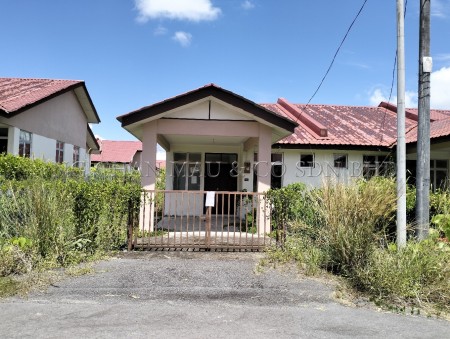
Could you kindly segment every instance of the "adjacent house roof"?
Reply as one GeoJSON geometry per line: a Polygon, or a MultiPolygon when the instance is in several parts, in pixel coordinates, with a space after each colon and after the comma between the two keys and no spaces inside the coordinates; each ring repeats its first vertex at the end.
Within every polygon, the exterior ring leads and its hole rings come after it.
{"type": "MultiPolygon", "coordinates": [[[[300,123],[294,133],[278,142],[276,146],[289,148],[310,146],[329,147],[351,147],[390,148],[396,144],[397,136],[397,110],[395,105],[382,102],[379,107],[361,106],[313,105],[292,104],[280,98],[276,104],[261,104],[266,108],[300,123]]],[[[431,138],[435,138],[450,135],[450,110],[433,110],[430,112],[431,118],[431,138]]],[[[407,143],[417,142],[417,109],[406,109],[406,123],[407,143]]]]}
{"type": "Polygon", "coordinates": [[[91,162],[118,163],[132,163],[134,157],[136,153],[142,151],[142,143],[139,141],[122,141],[102,140],[98,140],[100,147],[100,154],[93,154],[91,157],[91,162]]]}
{"type": "MultiPolygon", "coordinates": [[[[432,121],[430,124],[430,140],[437,140],[441,138],[450,136],[450,117],[440,120],[432,121]]],[[[417,126],[416,126],[406,134],[406,143],[413,143],[417,142],[417,126]]]]}
{"type": "Polygon", "coordinates": [[[74,80],[35,79],[15,78],[0,78],[0,115],[7,117],[11,117],[48,100],[56,96],[64,93],[73,90],[81,105],[89,123],[96,123],[100,122],[99,117],[87,90],[84,81],[74,80]]]}

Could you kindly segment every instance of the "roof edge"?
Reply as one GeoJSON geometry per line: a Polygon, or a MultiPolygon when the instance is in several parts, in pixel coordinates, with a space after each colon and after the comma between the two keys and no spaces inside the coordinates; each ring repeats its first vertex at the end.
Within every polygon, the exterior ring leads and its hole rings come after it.
{"type": "Polygon", "coordinates": [[[194,90],[156,103],[117,117],[117,120],[125,127],[143,120],[171,110],[194,102],[205,98],[211,96],[250,113],[270,123],[293,133],[298,124],[290,119],[280,116],[260,105],[244,97],[224,89],[213,84],[210,84],[194,90]]]}

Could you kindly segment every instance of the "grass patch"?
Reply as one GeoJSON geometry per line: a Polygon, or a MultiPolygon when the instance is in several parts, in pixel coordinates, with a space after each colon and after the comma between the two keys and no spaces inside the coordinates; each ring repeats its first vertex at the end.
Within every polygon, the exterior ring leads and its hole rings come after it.
{"type": "MultiPolygon", "coordinates": [[[[322,189],[301,193],[300,198],[307,196],[309,211],[313,211],[315,217],[311,219],[311,213],[298,215],[285,220],[283,228],[287,237],[276,247],[267,252],[266,262],[273,264],[284,264],[294,262],[299,269],[307,275],[321,275],[325,270],[343,278],[355,295],[359,295],[391,310],[416,314],[422,311],[428,314],[441,315],[450,314],[450,245],[440,239],[442,232],[431,232],[430,238],[420,243],[411,238],[406,247],[400,250],[391,242],[392,236],[389,232],[395,217],[396,197],[395,182],[391,179],[376,178],[369,181],[363,181],[348,186],[326,183],[322,189]]],[[[284,206],[285,210],[292,212],[288,207],[284,206]]],[[[337,293],[343,296],[347,293],[337,293]]]]}
{"type": "Polygon", "coordinates": [[[77,264],[96,260],[104,254],[120,249],[126,244],[128,224],[132,222],[135,226],[140,206],[141,194],[140,176],[138,172],[123,173],[107,169],[93,169],[87,178],[82,170],[68,168],[63,165],[9,155],[0,155],[0,278],[2,278],[2,296],[29,290],[29,285],[34,284],[38,286],[48,280],[46,272],[58,267],[69,268],[68,274],[78,275],[91,272],[89,268],[74,268],[77,264]]]}
{"type": "Polygon", "coordinates": [[[10,277],[0,277],[0,298],[3,298],[11,296],[17,294],[20,290],[20,283],[16,280],[10,277]]]}

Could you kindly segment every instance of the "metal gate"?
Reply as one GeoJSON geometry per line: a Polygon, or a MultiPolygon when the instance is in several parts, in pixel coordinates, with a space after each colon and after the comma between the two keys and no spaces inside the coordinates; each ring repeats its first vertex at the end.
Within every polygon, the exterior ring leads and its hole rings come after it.
{"type": "Polygon", "coordinates": [[[157,191],[147,191],[143,194],[138,227],[130,227],[128,232],[129,240],[129,248],[142,249],[172,249],[189,248],[193,249],[260,250],[275,242],[270,220],[270,209],[267,202],[265,193],[241,192],[174,191],[157,191]]]}

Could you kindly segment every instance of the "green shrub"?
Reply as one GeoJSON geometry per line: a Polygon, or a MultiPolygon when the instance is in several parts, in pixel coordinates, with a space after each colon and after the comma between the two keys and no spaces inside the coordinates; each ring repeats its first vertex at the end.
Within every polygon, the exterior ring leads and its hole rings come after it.
{"type": "Polygon", "coordinates": [[[403,301],[417,305],[423,302],[432,302],[448,312],[450,308],[450,249],[448,245],[441,246],[431,239],[420,242],[411,241],[403,248],[398,251],[394,243],[386,249],[378,248],[373,251],[369,261],[365,268],[358,271],[358,276],[361,283],[361,288],[366,290],[378,298],[382,298],[386,300],[403,301]]]}
{"type": "MultiPolygon", "coordinates": [[[[10,156],[0,156],[0,245],[10,244],[11,239],[20,239],[25,238],[30,240],[33,255],[29,257],[34,267],[44,263],[48,265],[66,265],[83,260],[99,251],[107,251],[117,249],[125,243],[129,218],[135,221],[139,211],[141,193],[140,178],[138,172],[124,173],[108,170],[94,170],[87,178],[80,169],[69,169],[62,165],[47,163],[42,161],[10,156]]],[[[23,251],[20,240],[12,252],[4,252],[1,260],[15,262],[23,251]]],[[[13,268],[7,271],[21,271],[13,268]]]]}
{"type": "Polygon", "coordinates": [[[273,229],[277,230],[277,240],[281,240],[285,238],[286,234],[295,232],[298,229],[291,227],[294,222],[302,222],[306,224],[320,226],[321,220],[316,211],[317,207],[312,198],[311,193],[303,183],[296,183],[277,189],[272,189],[267,192],[267,199],[268,203],[272,208],[272,213],[271,217],[273,229]]]}

